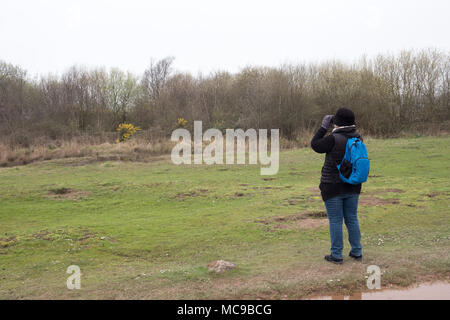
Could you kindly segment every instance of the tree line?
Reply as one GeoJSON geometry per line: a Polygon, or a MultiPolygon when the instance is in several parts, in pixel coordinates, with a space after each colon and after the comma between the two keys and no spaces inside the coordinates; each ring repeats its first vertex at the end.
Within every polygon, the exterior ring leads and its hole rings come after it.
{"type": "Polygon", "coordinates": [[[279,128],[281,136],[287,139],[294,139],[298,135],[317,128],[324,114],[333,114],[340,106],[347,106],[356,112],[357,124],[364,133],[379,136],[392,136],[404,132],[426,132],[446,129],[450,123],[450,103],[449,88],[450,54],[436,49],[427,49],[418,51],[404,51],[396,55],[381,55],[371,58],[363,57],[354,63],[331,61],[320,63],[286,64],[278,67],[246,67],[235,73],[219,71],[197,76],[173,70],[173,58],[169,57],[158,61],[153,61],[140,76],[117,69],[89,68],[74,66],[60,75],[50,75],[30,78],[25,70],[20,67],[0,61],[0,139],[5,140],[10,144],[28,146],[40,139],[64,140],[77,136],[91,136],[110,137],[120,123],[131,123],[142,128],[142,134],[160,138],[169,137],[179,118],[186,119],[188,129],[195,120],[203,120],[203,128],[268,128],[279,128]]]}

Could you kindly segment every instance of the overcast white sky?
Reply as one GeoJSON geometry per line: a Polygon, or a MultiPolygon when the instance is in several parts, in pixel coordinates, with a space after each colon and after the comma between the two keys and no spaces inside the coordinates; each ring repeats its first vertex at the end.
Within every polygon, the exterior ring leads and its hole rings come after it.
{"type": "Polygon", "coordinates": [[[197,73],[221,69],[234,72],[247,65],[277,66],[284,62],[315,61],[336,58],[352,62],[363,54],[395,53],[402,49],[434,47],[450,51],[450,0],[324,0],[297,1],[233,0],[146,0],[0,0],[0,60],[20,65],[32,74],[61,73],[74,64],[93,66],[117,67],[140,74],[148,65],[151,58],[159,59],[168,56],[175,56],[175,69],[197,73]]]}

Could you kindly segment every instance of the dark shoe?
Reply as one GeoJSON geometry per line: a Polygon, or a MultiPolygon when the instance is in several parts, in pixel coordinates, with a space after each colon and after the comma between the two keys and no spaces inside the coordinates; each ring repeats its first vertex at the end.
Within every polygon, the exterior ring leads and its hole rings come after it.
{"type": "Polygon", "coordinates": [[[328,262],[331,262],[337,264],[341,264],[343,263],[343,259],[336,258],[331,255],[326,255],[325,258],[328,262]]]}
{"type": "Polygon", "coordinates": [[[350,257],[357,261],[361,261],[362,259],[362,255],[358,256],[353,255],[350,251],[349,255],[350,257]]]}

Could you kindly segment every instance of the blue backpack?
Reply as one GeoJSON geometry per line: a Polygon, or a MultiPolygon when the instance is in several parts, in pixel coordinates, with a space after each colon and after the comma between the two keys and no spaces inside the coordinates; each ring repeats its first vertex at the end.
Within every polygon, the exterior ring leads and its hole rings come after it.
{"type": "Polygon", "coordinates": [[[343,182],[355,185],[365,182],[367,179],[369,174],[370,162],[368,158],[367,150],[365,145],[360,138],[352,137],[347,140],[345,154],[340,164],[337,165],[337,170],[338,168],[340,178],[343,182]]]}

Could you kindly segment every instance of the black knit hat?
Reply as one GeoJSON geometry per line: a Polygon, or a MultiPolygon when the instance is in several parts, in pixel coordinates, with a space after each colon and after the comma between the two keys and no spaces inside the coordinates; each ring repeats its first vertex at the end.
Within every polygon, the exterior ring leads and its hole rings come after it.
{"type": "Polygon", "coordinates": [[[354,125],[355,123],[355,116],[352,110],[344,107],[339,109],[338,109],[333,119],[334,124],[338,126],[345,126],[354,125]]]}

